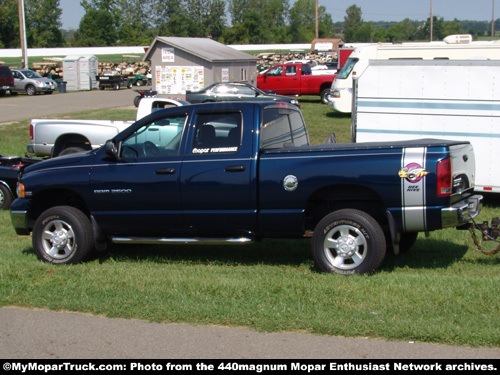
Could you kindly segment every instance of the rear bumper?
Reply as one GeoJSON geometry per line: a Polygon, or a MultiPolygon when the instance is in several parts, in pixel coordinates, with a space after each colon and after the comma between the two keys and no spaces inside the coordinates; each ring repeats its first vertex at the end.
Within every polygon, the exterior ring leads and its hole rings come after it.
{"type": "Polygon", "coordinates": [[[479,214],[482,207],[482,202],[483,196],[479,195],[474,195],[467,198],[456,203],[450,207],[444,208],[441,211],[442,228],[452,227],[456,227],[461,226],[468,223],[471,218],[475,218],[479,214]]]}

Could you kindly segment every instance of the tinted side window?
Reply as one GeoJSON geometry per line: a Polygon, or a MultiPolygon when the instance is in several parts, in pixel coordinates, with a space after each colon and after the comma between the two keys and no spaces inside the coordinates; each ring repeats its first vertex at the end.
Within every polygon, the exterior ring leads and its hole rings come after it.
{"type": "Polygon", "coordinates": [[[159,157],[174,155],[178,155],[182,134],[186,119],[186,115],[180,116],[167,116],[161,119],[154,121],[143,126],[136,131],[122,142],[120,153],[122,158],[127,159],[159,157]]]}
{"type": "Polygon", "coordinates": [[[242,124],[242,115],[238,112],[227,113],[202,113],[197,115],[195,130],[192,149],[192,154],[204,154],[234,153],[238,152],[241,144],[242,124]]]}
{"type": "Polygon", "coordinates": [[[302,116],[299,111],[282,108],[265,108],[263,122],[261,129],[260,144],[260,149],[276,149],[305,146],[309,144],[308,136],[302,116]]]}

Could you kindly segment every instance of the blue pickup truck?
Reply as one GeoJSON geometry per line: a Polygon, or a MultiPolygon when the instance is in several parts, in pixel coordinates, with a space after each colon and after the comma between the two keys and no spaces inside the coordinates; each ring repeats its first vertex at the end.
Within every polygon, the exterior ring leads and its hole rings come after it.
{"type": "Polygon", "coordinates": [[[158,111],[138,121],[96,150],[49,159],[26,168],[19,174],[18,197],[11,206],[11,219],[18,235],[32,234],[34,250],[41,260],[61,264],[82,262],[96,250],[104,250],[108,243],[192,243],[196,242],[241,244],[264,238],[311,238],[313,260],[320,271],[344,274],[373,272],[381,264],[387,251],[397,252],[413,245],[419,232],[462,226],[479,213],[482,197],[473,194],[475,166],[472,146],[467,142],[424,140],[389,143],[332,144],[311,145],[301,112],[297,107],[281,102],[237,102],[189,105],[158,111]]]}

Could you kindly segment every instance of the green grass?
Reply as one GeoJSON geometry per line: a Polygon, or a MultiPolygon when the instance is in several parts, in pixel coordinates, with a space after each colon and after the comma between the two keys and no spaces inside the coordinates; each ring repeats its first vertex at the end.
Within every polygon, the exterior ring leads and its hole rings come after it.
{"type": "MultiPolygon", "coordinates": [[[[30,236],[16,236],[11,226],[8,212],[0,212],[0,239],[2,243],[0,254],[0,306],[23,306],[65,311],[77,311],[113,317],[141,319],[150,321],[249,327],[258,331],[290,331],[353,337],[373,337],[398,340],[429,342],[467,346],[500,347],[499,255],[489,257],[475,251],[468,232],[449,229],[430,233],[427,239],[422,233],[412,251],[398,256],[388,256],[381,269],[371,276],[346,277],[319,273],[314,270],[308,240],[267,240],[247,246],[115,246],[87,263],[69,266],[55,266],[40,262],[33,251],[30,236]]],[[[339,140],[347,142],[349,138],[349,118],[335,116],[315,98],[300,98],[313,143],[321,143],[331,131],[335,131],[339,140]]],[[[28,136],[25,122],[0,126],[0,154],[7,148],[15,153],[24,152],[28,136]]],[[[487,203],[480,220],[500,215],[500,199],[488,196],[487,203]]],[[[97,118],[134,117],[134,110],[126,114],[109,110],[91,114],[97,118]]],[[[82,118],[84,114],[73,115],[82,118]]]]}

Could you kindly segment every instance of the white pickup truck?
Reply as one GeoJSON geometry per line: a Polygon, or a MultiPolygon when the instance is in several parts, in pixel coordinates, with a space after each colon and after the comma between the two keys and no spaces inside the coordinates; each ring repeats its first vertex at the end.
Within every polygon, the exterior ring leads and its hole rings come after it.
{"type": "MultiPolygon", "coordinates": [[[[54,157],[87,150],[95,149],[101,147],[108,140],[112,138],[117,134],[135,122],[133,121],[93,120],[32,119],[30,123],[30,142],[27,146],[28,153],[35,156],[42,157],[54,157]]],[[[143,97],[138,106],[136,120],[140,119],[155,111],[166,108],[190,104],[189,102],[158,97],[143,97]]]]}

